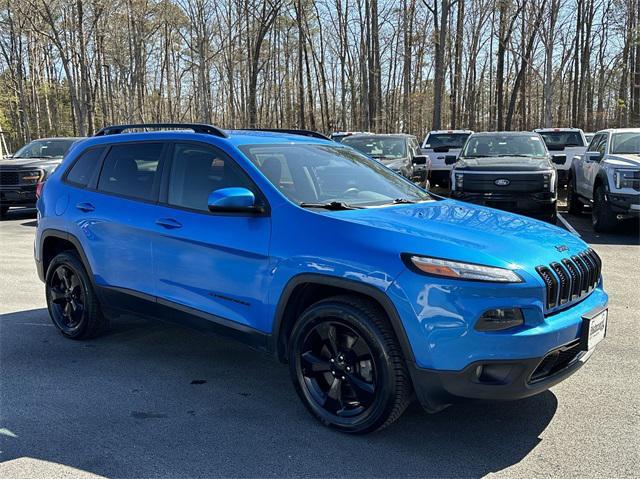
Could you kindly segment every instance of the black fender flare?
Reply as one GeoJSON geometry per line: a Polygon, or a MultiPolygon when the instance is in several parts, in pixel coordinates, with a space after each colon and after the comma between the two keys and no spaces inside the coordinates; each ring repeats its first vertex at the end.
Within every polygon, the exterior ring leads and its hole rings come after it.
{"type": "Polygon", "coordinates": [[[284,347],[281,338],[284,314],[292,294],[296,287],[306,283],[324,286],[336,287],[369,297],[379,303],[387,315],[401,347],[404,357],[407,362],[415,363],[414,355],[404,327],[396,308],[386,293],[371,285],[359,281],[315,273],[301,273],[291,278],[282,290],[276,309],[272,331],[270,350],[274,352],[277,358],[283,360],[284,347]]]}
{"type": "Polygon", "coordinates": [[[95,288],[94,278],[90,264],[81,243],[77,237],[67,232],[60,230],[50,228],[43,231],[37,246],[40,254],[40,261],[38,267],[38,274],[41,280],[44,282],[46,275],[46,271],[44,267],[44,253],[43,248],[46,239],[53,237],[64,240],[72,244],[78,252],[81,261],[92,283],[95,288]]]}

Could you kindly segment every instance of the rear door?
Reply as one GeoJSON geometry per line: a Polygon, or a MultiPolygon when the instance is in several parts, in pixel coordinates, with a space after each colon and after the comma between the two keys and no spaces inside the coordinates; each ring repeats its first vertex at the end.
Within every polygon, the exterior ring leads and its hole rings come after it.
{"type": "Polygon", "coordinates": [[[100,172],[91,181],[81,167],[82,156],[71,169],[65,181],[77,188],[70,188],[69,215],[75,229],[74,234],[83,244],[84,250],[89,258],[96,282],[100,286],[110,288],[110,292],[141,293],[151,296],[155,294],[152,270],[152,234],[155,229],[156,205],[158,194],[163,153],[166,145],[162,142],[137,142],[112,145],[105,154],[100,172]]]}
{"type": "Polygon", "coordinates": [[[575,172],[576,176],[576,187],[579,194],[590,199],[592,192],[592,185],[589,183],[590,173],[593,168],[594,164],[597,165],[597,162],[587,160],[586,156],[586,152],[600,151],[601,146],[605,140],[605,136],[602,132],[595,135],[587,149],[587,151],[582,155],[580,160],[576,164],[575,172]]]}
{"type": "Polygon", "coordinates": [[[228,187],[244,187],[253,191],[259,202],[267,202],[247,175],[230,156],[220,149],[208,144],[196,142],[185,142],[174,144],[164,175],[160,206],[155,213],[153,248],[158,302],[179,310],[185,307],[192,313],[202,312],[205,319],[239,328],[243,326],[266,330],[268,321],[264,312],[269,274],[269,246],[271,231],[271,220],[268,214],[260,215],[241,213],[212,213],[208,211],[207,198],[212,191],[228,187]]]}

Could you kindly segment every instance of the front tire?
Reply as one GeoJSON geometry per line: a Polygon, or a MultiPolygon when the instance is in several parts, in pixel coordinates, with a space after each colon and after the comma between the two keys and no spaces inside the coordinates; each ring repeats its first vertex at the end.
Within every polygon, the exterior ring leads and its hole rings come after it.
{"type": "Polygon", "coordinates": [[[47,270],[45,281],[45,290],[48,310],[53,323],[64,336],[73,339],[90,339],[100,334],[107,327],[107,321],[102,312],[88,275],[82,263],[76,253],[72,251],[64,251],[53,258],[47,270]]]}
{"type": "Polygon", "coordinates": [[[410,403],[412,390],[409,375],[397,339],[382,310],[375,303],[353,296],[337,296],[315,303],[305,310],[294,327],[289,340],[289,363],[291,377],[298,395],[311,414],[323,424],[347,433],[361,434],[381,429],[395,421],[410,403]]]}
{"type": "Polygon", "coordinates": [[[617,223],[616,213],[612,210],[610,205],[607,200],[604,186],[600,185],[595,188],[593,199],[594,201],[592,212],[592,224],[595,231],[600,232],[608,232],[614,229],[617,223]]]}

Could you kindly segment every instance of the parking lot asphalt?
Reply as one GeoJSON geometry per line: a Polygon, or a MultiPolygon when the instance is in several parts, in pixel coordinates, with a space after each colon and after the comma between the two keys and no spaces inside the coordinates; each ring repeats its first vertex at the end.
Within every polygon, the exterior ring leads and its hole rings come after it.
{"type": "Polygon", "coordinates": [[[111,332],[95,340],[82,342],[65,339],[53,328],[46,310],[43,287],[37,277],[31,253],[35,224],[32,211],[14,210],[0,225],[0,477],[48,478],[104,476],[130,478],[171,477],[474,477],[493,475],[500,477],[640,477],[640,326],[640,254],[638,222],[625,222],[615,234],[602,235],[591,232],[588,215],[565,217],[602,258],[605,287],[611,296],[608,335],[588,363],[571,378],[539,396],[514,402],[461,404],[430,416],[414,405],[389,429],[363,437],[351,437],[323,428],[306,412],[290,384],[287,368],[239,344],[162,323],[126,317],[113,321],[111,332]]]}

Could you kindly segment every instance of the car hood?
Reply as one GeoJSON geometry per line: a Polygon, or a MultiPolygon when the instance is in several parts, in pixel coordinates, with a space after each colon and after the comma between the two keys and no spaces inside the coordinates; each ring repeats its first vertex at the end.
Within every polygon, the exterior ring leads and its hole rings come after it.
{"type": "Polygon", "coordinates": [[[343,211],[330,213],[336,218],[377,230],[373,231],[357,231],[358,235],[384,242],[397,253],[411,253],[531,271],[537,265],[548,264],[587,249],[588,245],[567,231],[547,223],[499,210],[448,199],[440,201],[343,211]]]}
{"type": "Polygon", "coordinates": [[[606,162],[611,165],[615,167],[640,167],[640,155],[636,154],[612,154],[607,157],[606,162]]]}
{"type": "Polygon", "coordinates": [[[11,169],[34,168],[51,169],[61,164],[62,158],[57,159],[47,158],[18,158],[14,159],[0,160],[0,168],[11,169]]]}
{"type": "Polygon", "coordinates": [[[528,171],[547,170],[552,168],[550,161],[546,158],[509,157],[488,157],[484,158],[463,158],[459,159],[454,168],[457,170],[498,171],[528,171]]]}

